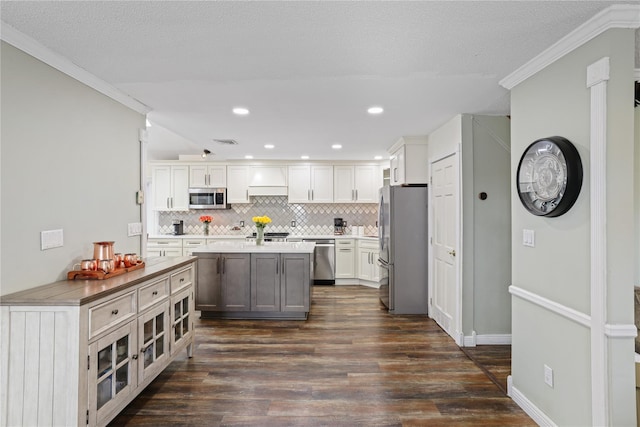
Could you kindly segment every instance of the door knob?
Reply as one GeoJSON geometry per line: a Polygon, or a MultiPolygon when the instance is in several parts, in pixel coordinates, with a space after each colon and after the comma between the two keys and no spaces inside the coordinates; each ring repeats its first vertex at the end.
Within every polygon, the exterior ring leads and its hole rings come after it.
{"type": "Polygon", "coordinates": [[[456,255],[455,248],[454,250],[448,251],[448,254],[455,257],[456,255]]]}

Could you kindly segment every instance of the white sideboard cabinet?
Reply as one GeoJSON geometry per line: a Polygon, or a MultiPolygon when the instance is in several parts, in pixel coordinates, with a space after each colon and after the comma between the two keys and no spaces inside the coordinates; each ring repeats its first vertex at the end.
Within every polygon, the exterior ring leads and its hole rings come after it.
{"type": "Polygon", "coordinates": [[[146,267],[105,280],[62,281],[0,297],[1,332],[0,361],[0,426],[30,426],[43,425],[66,426],[102,426],[107,424],[165,368],[181,350],[186,348],[188,355],[192,356],[194,315],[195,257],[148,259],[146,267]]]}

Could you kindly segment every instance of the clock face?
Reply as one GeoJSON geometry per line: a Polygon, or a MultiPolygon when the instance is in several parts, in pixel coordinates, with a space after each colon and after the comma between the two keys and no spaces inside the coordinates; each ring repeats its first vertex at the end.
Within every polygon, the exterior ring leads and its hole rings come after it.
{"type": "Polygon", "coordinates": [[[555,136],[538,140],[527,147],[519,163],[517,174],[517,185],[519,197],[525,208],[535,215],[554,217],[564,214],[571,208],[578,196],[581,188],[583,172],[580,157],[574,145],[565,138],[555,136]]]}

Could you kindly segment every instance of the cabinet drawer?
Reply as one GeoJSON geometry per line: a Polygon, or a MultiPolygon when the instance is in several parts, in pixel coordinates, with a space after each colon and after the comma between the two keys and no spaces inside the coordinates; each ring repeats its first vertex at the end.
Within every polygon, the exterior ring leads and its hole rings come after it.
{"type": "Polygon", "coordinates": [[[193,278],[193,266],[186,269],[173,274],[172,274],[170,279],[171,285],[171,292],[172,294],[181,289],[192,284],[193,278]]]}
{"type": "Polygon", "coordinates": [[[141,287],[139,290],[138,303],[140,312],[159,301],[163,299],[169,295],[169,276],[162,279],[141,287]]]}
{"type": "Polygon", "coordinates": [[[353,248],[354,246],[354,240],[352,239],[337,239],[335,240],[336,248],[353,248]]]}
{"type": "Polygon", "coordinates": [[[372,249],[377,250],[379,247],[378,241],[365,240],[361,240],[360,242],[359,240],[359,247],[361,248],[372,249]]]}
{"type": "Polygon", "coordinates": [[[182,239],[149,239],[147,243],[148,248],[149,247],[157,247],[161,248],[165,247],[182,248],[182,239]]]}
{"type": "Polygon", "coordinates": [[[94,337],[113,326],[133,317],[136,315],[136,292],[134,291],[117,298],[89,308],[89,332],[90,338],[94,337]]]}
{"type": "Polygon", "coordinates": [[[206,239],[184,239],[183,242],[183,246],[184,248],[193,247],[203,246],[207,244],[207,243],[206,239]]]}

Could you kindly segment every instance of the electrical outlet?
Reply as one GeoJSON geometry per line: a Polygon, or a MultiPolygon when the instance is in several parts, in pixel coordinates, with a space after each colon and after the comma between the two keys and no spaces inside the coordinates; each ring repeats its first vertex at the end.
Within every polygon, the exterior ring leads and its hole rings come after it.
{"type": "Polygon", "coordinates": [[[293,220],[291,222],[291,227],[296,227],[296,222],[297,221],[293,220]]]}
{"type": "Polygon", "coordinates": [[[138,205],[142,205],[144,202],[144,192],[141,190],[140,190],[136,192],[136,202],[138,205]]]}
{"type": "Polygon", "coordinates": [[[553,389],[553,370],[549,366],[545,364],[544,367],[544,382],[553,389]]]}
{"type": "Polygon", "coordinates": [[[245,221],[241,220],[240,223],[240,227],[244,227],[245,225],[245,221]]]}
{"type": "Polygon", "coordinates": [[[142,223],[137,222],[139,223],[129,223],[128,226],[128,236],[137,236],[142,234],[142,223]]]}
{"type": "Polygon", "coordinates": [[[63,246],[63,229],[58,229],[56,230],[49,230],[41,232],[41,250],[44,250],[63,246]]]}

